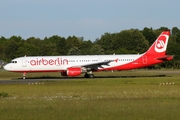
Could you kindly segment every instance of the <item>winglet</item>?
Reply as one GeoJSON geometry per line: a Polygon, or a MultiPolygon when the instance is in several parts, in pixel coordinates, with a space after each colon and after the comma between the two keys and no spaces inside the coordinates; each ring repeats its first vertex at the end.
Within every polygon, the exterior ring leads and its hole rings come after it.
{"type": "Polygon", "coordinates": [[[118,58],[114,60],[117,64],[118,61],[118,58]]]}

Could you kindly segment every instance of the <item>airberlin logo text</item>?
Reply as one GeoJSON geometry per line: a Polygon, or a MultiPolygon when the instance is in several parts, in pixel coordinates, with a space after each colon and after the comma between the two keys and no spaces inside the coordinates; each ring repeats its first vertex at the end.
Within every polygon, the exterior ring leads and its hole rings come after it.
{"type": "Polygon", "coordinates": [[[52,59],[38,58],[34,59],[36,60],[31,60],[30,63],[32,66],[45,65],[43,66],[50,65],[68,65],[68,61],[69,60],[60,58],[52,59]]]}

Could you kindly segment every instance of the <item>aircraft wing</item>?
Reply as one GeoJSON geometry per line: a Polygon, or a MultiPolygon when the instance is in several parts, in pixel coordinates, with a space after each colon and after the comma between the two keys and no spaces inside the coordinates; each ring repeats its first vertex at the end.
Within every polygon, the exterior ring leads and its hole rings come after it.
{"type": "Polygon", "coordinates": [[[109,66],[109,63],[112,62],[116,61],[117,60],[112,60],[110,61],[106,61],[100,62],[89,64],[79,66],[79,67],[83,67],[87,69],[88,70],[95,70],[95,71],[99,69],[97,68],[104,68],[103,65],[108,66],[109,66]]]}
{"type": "Polygon", "coordinates": [[[100,62],[92,64],[81,66],[92,70],[98,70],[98,67],[103,68],[103,66],[101,65],[109,66],[109,63],[113,61],[106,61],[104,62],[100,62]]]}

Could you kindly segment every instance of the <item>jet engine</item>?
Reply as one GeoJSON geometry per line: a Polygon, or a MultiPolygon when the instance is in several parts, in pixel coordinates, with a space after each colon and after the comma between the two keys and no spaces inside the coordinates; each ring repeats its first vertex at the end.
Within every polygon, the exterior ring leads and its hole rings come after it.
{"type": "Polygon", "coordinates": [[[82,69],[78,67],[69,67],[71,68],[67,68],[67,69],[65,72],[61,72],[61,75],[64,76],[78,76],[82,73],[82,69]]]}

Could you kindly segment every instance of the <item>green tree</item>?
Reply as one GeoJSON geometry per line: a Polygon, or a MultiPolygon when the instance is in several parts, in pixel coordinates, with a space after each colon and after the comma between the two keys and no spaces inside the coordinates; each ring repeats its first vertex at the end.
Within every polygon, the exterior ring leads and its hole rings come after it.
{"type": "Polygon", "coordinates": [[[161,27],[158,29],[156,30],[163,31],[167,31],[171,30],[167,27],[161,27]]]}
{"type": "Polygon", "coordinates": [[[153,30],[154,29],[145,27],[142,31],[142,33],[146,39],[147,40],[148,40],[150,45],[153,44],[153,43],[156,39],[156,35],[153,30]]]}
{"type": "Polygon", "coordinates": [[[57,45],[54,43],[50,43],[52,42],[48,43],[48,44],[43,41],[42,40],[41,45],[39,50],[39,54],[42,56],[52,56],[59,55],[58,51],[57,50],[57,45]]]}
{"type": "Polygon", "coordinates": [[[156,33],[156,38],[162,33],[160,32],[166,31],[170,31],[170,29],[166,27],[161,27],[158,29],[154,30],[155,35],[156,33]]]}
{"type": "Polygon", "coordinates": [[[167,47],[167,54],[172,55],[174,55],[174,59],[172,61],[168,61],[168,62],[162,64],[165,64],[165,67],[168,66],[168,68],[180,68],[180,51],[179,47],[180,49],[180,44],[174,43],[175,42],[170,42],[167,47]]]}
{"type": "Polygon", "coordinates": [[[126,54],[131,53],[125,48],[119,48],[116,52],[116,54],[126,54]]]}
{"type": "Polygon", "coordinates": [[[102,35],[100,39],[96,39],[95,43],[101,46],[105,53],[106,54],[113,54],[115,51],[115,46],[114,48],[115,43],[114,38],[113,38],[115,34],[108,33],[104,33],[106,34],[102,35]]]}
{"type": "Polygon", "coordinates": [[[24,44],[17,49],[15,53],[19,55],[20,56],[26,56],[24,55],[29,56],[39,56],[40,54],[39,53],[39,49],[41,49],[37,46],[33,44],[31,44],[27,42],[24,43],[24,44]]]}
{"type": "Polygon", "coordinates": [[[44,42],[48,44],[49,43],[53,43],[57,44],[61,38],[61,37],[57,35],[54,35],[48,38],[46,36],[44,39],[44,42]]]}
{"type": "Polygon", "coordinates": [[[91,53],[91,51],[90,51],[93,45],[93,43],[89,40],[87,41],[83,41],[80,47],[81,55],[90,55],[91,53]]]}
{"type": "Polygon", "coordinates": [[[51,49],[53,55],[67,55],[67,54],[66,39],[63,37],[61,37],[57,35],[52,35],[54,36],[47,38],[47,36],[44,40],[45,47],[46,46],[47,46],[51,45],[52,49],[51,47],[52,51],[51,49]]]}
{"type": "Polygon", "coordinates": [[[172,35],[176,35],[180,30],[176,27],[173,27],[172,30],[172,35]]]}
{"type": "Polygon", "coordinates": [[[58,56],[59,55],[67,55],[68,51],[66,43],[66,39],[64,38],[60,38],[57,43],[56,45],[57,49],[58,56]]]}
{"type": "Polygon", "coordinates": [[[180,30],[176,35],[176,43],[180,44],[180,30]]]}
{"type": "Polygon", "coordinates": [[[17,51],[19,47],[17,43],[14,41],[8,41],[4,49],[6,56],[7,60],[9,60],[13,59],[17,57],[16,55],[16,51],[17,51]]]}
{"type": "Polygon", "coordinates": [[[77,47],[75,47],[71,48],[68,52],[68,55],[80,55],[80,51],[81,52],[77,47]]]}
{"type": "Polygon", "coordinates": [[[104,50],[100,45],[96,44],[92,46],[91,50],[91,54],[94,55],[103,55],[104,54],[104,50]]]}
{"type": "Polygon", "coordinates": [[[82,40],[74,36],[73,37],[69,36],[66,41],[67,50],[68,49],[70,49],[75,47],[80,48],[82,41],[82,40]]]}
{"type": "Polygon", "coordinates": [[[120,54],[122,53],[117,53],[121,50],[126,50],[130,53],[141,53],[145,52],[148,48],[149,47],[148,42],[143,35],[139,30],[132,29],[130,30],[126,30],[119,32],[121,33],[116,34],[115,45],[116,51],[117,49],[116,53],[120,54]]]}
{"type": "Polygon", "coordinates": [[[24,45],[26,47],[27,47],[25,50],[28,54],[25,55],[33,55],[31,56],[39,55],[40,56],[41,55],[40,50],[44,48],[41,48],[41,41],[42,43],[41,39],[33,37],[31,37],[27,39],[24,45]]]}
{"type": "Polygon", "coordinates": [[[18,36],[13,36],[9,38],[10,42],[12,40],[16,42],[21,42],[23,40],[22,37],[18,36]]]}
{"type": "MultiPolygon", "coordinates": [[[[133,39],[132,43],[131,43],[135,50],[136,51],[139,53],[142,53],[146,51],[149,47],[149,43],[145,38],[142,33],[138,30],[133,30],[132,33],[132,41],[133,39]],[[134,45],[136,46],[133,46],[134,45]]],[[[131,49],[133,49],[132,47],[131,49]]]]}
{"type": "Polygon", "coordinates": [[[6,56],[5,52],[5,48],[6,42],[7,41],[5,37],[1,36],[0,41],[0,59],[5,60],[6,59],[5,54],[6,56]]]}

